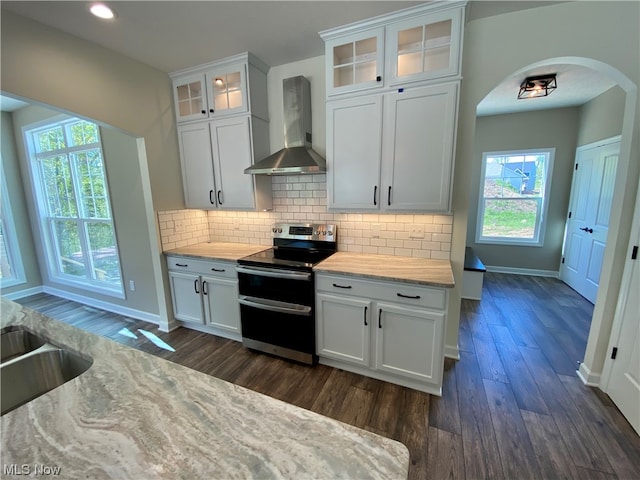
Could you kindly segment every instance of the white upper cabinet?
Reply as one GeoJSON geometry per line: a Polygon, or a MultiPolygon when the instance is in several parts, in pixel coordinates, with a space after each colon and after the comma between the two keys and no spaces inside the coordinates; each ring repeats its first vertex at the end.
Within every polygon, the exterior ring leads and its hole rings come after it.
{"type": "Polygon", "coordinates": [[[413,82],[424,82],[446,78],[450,79],[459,78],[465,1],[450,2],[442,1],[422,5],[325,31],[319,33],[325,43],[327,97],[364,91],[375,88],[390,89],[413,82]]]}
{"type": "Polygon", "coordinates": [[[326,77],[327,94],[329,95],[379,87],[383,87],[384,49],[384,28],[377,28],[329,40],[325,43],[325,49],[327,61],[326,77]]]}
{"type": "Polygon", "coordinates": [[[268,121],[266,76],[269,68],[250,53],[245,53],[219,61],[181,70],[170,74],[172,79],[176,117],[178,123],[213,119],[225,116],[248,113],[268,121]]]}
{"type": "Polygon", "coordinates": [[[389,84],[392,86],[409,82],[427,80],[458,75],[460,64],[460,50],[462,9],[457,9],[425,15],[390,25],[387,30],[388,60],[388,72],[389,84]]]}

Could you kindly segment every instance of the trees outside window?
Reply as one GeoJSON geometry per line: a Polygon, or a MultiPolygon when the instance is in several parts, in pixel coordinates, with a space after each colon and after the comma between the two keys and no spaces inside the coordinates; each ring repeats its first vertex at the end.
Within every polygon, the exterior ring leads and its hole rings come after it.
{"type": "Polygon", "coordinates": [[[476,236],[476,243],[493,243],[542,246],[543,241],[551,173],[555,149],[550,149],[483,153],[483,159],[476,236]]]}
{"type": "Polygon", "coordinates": [[[50,275],[58,281],[72,283],[113,294],[123,294],[120,264],[114,226],[110,206],[107,182],[98,125],[82,119],[72,118],[26,130],[25,137],[31,157],[30,167],[34,184],[44,242],[50,275]]]}

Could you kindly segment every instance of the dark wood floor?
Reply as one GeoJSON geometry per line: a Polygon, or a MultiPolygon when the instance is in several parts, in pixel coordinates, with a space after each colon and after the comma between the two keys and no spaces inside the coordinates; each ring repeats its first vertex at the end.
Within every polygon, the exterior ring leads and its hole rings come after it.
{"type": "Polygon", "coordinates": [[[576,374],[577,362],[583,359],[592,313],[592,305],[564,284],[554,279],[488,273],[486,277],[482,302],[463,300],[460,330],[460,361],[446,359],[443,397],[438,397],[320,365],[312,368],[249,351],[238,343],[183,328],[166,335],[151,325],[42,294],[23,299],[18,302],[53,317],[119,342],[333,418],[400,441],[408,447],[411,455],[410,479],[542,479],[572,478],[581,479],[640,479],[640,439],[607,396],[598,389],[585,387],[576,374]],[[175,353],[158,347],[142,334],[142,330],[153,333],[173,348],[175,353]]]}

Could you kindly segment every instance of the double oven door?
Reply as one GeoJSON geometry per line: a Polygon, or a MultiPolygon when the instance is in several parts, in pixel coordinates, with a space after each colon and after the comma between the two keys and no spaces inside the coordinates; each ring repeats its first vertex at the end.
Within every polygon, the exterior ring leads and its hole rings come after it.
{"type": "Polygon", "coordinates": [[[314,364],[317,360],[315,353],[315,335],[314,286],[312,271],[294,270],[266,266],[240,265],[237,268],[239,284],[239,301],[240,305],[243,343],[247,347],[309,364],[314,364]]]}

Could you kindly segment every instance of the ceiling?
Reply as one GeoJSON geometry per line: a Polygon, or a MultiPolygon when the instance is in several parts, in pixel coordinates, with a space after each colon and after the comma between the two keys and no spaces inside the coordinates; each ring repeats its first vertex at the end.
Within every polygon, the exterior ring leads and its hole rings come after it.
{"type": "MultiPolygon", "coordinates": [[[[272,67],[324,54],[324,44],[317,32],[405,8],[425,2],[403,1],[204,1],[107,1],[117,13],[116,20],[104,21],[92,16],[88,11],[91,1],[6,1],[0,2],[2,8],[103,46],[167,73],[249,51],[272,67]]],[[[478,115],[491,115],[536,109],[575,106],[585,103],[613,86],[612,82],[593,71],[568,65],[548,67],[557,75],[558,88],[550,97],[516,101],[517,90],[524,77],[540,73],[552,73],[547,68],[518,73],[502,82],[478,106],[478,115]]],[[[524,9],[550,5],[557,2],[507,1],[474,1],[469,5],[467,19],[473,19],[524,9]]]]}

